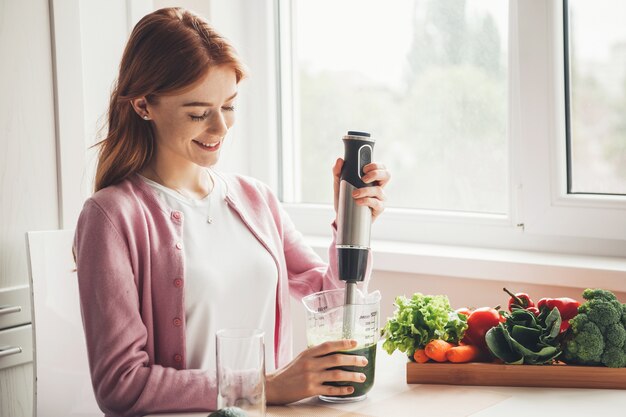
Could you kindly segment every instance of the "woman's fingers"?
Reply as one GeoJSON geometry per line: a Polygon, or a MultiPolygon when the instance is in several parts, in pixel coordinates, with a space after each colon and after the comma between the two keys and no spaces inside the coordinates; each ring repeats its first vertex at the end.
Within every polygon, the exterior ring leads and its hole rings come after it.
{"type": "Polygon", "coordinates": [[[365,187],[355,190],[352,194],[355,199],[357,204],[363,206],[368,206],[371,210],[373,219],[375,219],[383,212],[385,208],[383,203],[386,198],[382,186],[374,186],[370,187],[365,187]]]}
{"type": "Polygon", "coordinates": [[[321,391],[318,395],[333,396],[343,396],[352,394],[354,392],[354,388],[351,386],[339,387],[327,385],[321,385],[321,391]]]}
{"type": "Polygon", "coordinates": [[[384,187],[390,181],[391,175],[384,165],[379,163],[370,163],[363,168],[363,172],[366,174],[361,177],[363,182],[367,183],[376,182],[380,187],[384,187]]]}
{"type": "Polygon", "coordinates": [[[333,174],[333,178],[334,200],[334,206],[336,212],[338,208],[338,201],[340,182],[340,176],[342,167],[344,162],[342,158],[338,158],[336,161],[334,166],[332,170],[333,174]]]}
{"type": "Polygon", "coordinates": [[[362,383],[366,380],[366,376],[364,373],[347,371],[336,369],[334,370],[329,370],[319,373],[319,380],[322,382],[351,382],[362,383]]]}
{"type": "Polygon", "coordinates": [[[373,186],[371,187],[365,187],[354,190],[352,194],[354,198],[358,199],[366,197],[370,197],[375,198],[383,202],[386,198],[384,190],[381,186],[373,186]]]}
{"type": "Polygon", "coordinates": [[[309,348],[307,352],[311,355],[315,357],[319,357],[327,355],[339,351],[352,349],[357,346],[357,341],[353,339],[343,339],[345,340],[330,341],[317,345],[313,347],[309,348]]]}
{"type": "Polygon", "coordinates": [[[297,358],[284,367],[268,375],[266,385],[268,404],[285,404],[315,395],[328,395],[335,396],[348,395],[354,392],[353,387],[348,386],[336,387],[325,383],[361,383],[365,381],[363,373],[358,371],[354,372],[341,369],[347,367],[364,367],[367,363],[367,359],[363,356],[341,353],[357,347],[357,340],[346,340],[330,341],[312,347],[299,354],[297,358]]]}
{"type": "Polygon", "coordinates": [[[372,214],[372,220],[374,220],[385,210],[384,202],[386,198],[383,188],[390,181],[391,175],[384,165],[379,163],[370,163],[364,167],[363,172],[366,174],[362,176],[363,183],[374,184],[374,186],[364,187],[354,191],[353,195],[358,205],[370,207],[372,214]]]}
{"type": "Polygon", "coordinates": [[[351,366],[362,367],[366,366],[368,362],[364,356],[356,355],[344,354],[340,352],[355,348],[357,345],[357,341],[353,340],[339,340],[326,342],[311,348],[308,350],[308,354],[315,358],[316,366],[319,370],[325,370],[330,368],[351,366]]]}
{"type": "Polygon", "coordinates": [[[382,201],[377,198],[365,197],[366,198],[361,198],[357,199],[356,203],[359,205],[367,206],[371,208],[373,213],[371,214],[376,214],[381,212],[384,210],[384,206],[382,201]]]}
{"type": "Polygon", "coordinates": [[[338,353],[325,356],[319,359],[321,369],[327,369],[339,367],[362,367],[366,366],[368,362],[366,358],[362,356],[354,355],[350,355],[338,353]]]}
{"type": "Polygon", "coordinates": [[[343,163],[344,162],[342,158],[338,158],[336,161],[334,166],[332,170],[333,174],[334,177],[336,182],[339,182],[339,180],[343,163]]]}
{"type": "MultiPolygon", "coordinates": [[[[352,194],[358,205],[366,206],[370,208],[372,212],[372,220],[374,220],[385,210],[384,203],[386,198],[383,189],[388,183],[391,177],[390,173],[384,165],[380,163],[371,163],[363,166],[363,172],[362,181],[367,184],[371,184],[373,186],[364,187],[357,190],[352,194]]],[[[338,198],[339,194],[341,170],[343,166],[344,162],[342,158],[338,158],[333,168],[334,190],[334,207],[336,212],[338,209],[338,198]]]]}

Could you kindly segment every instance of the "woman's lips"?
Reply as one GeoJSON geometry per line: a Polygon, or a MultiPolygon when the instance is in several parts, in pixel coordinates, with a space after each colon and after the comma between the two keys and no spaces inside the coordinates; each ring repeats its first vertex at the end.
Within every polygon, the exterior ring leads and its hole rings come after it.
{"type": "Polygon", "coordinates": [[[204,150],[209,152],[213,152],[219,149],[221,145],[221,141],[210,143],[205,144],[202,142],[196,140],[192,140],[198,147],[204,150]]]}

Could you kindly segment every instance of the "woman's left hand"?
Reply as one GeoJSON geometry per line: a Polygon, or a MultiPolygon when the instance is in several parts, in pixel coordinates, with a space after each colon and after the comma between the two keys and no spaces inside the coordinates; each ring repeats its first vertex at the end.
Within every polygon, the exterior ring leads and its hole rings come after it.
{"type": "MultiPolygon", "coordinates": [[[[363,182],[375,185],[361,188],[352,193],[358,205],[363,205],[369,207],[372,212],[372,222],[385,210],[384,204],[385,196],[383,189],[388,183],[391,177],[390,173],[383,164],[373,162],[364,166],[363,171],[365,174],[362,178],[363,182]]],[[[343,158],[338,158],[333,168],[334,186],[334,206],[336,213],[338,208],[340,181],[341,170],[344,162],[343,158]]]]}

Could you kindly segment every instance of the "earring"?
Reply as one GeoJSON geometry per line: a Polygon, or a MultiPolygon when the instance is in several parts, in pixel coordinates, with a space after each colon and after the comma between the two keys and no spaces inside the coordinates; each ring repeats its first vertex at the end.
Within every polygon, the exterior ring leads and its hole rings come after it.
{"type": "Polygon", "coordinates": [[[145,120],[149,120],[149,116],[148,115],[144,115],[143,118],[145,120]]]}

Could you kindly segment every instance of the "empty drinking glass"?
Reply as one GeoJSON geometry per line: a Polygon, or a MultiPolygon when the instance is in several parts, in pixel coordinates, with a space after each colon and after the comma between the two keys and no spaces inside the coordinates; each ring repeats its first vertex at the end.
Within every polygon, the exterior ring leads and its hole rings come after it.
{"type": "Polygon", "coordinates": [[[265,385],[265,359],[263,331],[256,329],[221,329],[216,334],[217,376],[218,389],[217,408],[238,407],[245,410],[249,417],[264,417],[266,410],[265,385]]]}

